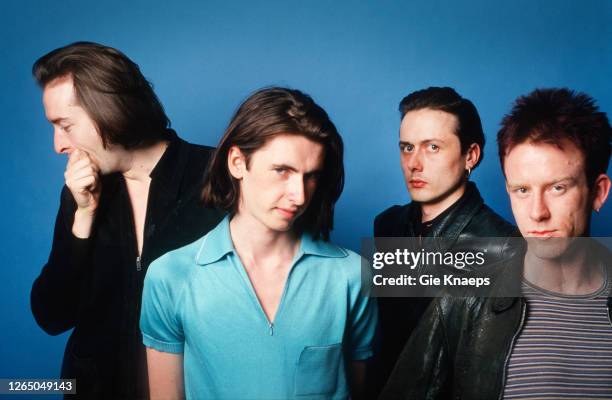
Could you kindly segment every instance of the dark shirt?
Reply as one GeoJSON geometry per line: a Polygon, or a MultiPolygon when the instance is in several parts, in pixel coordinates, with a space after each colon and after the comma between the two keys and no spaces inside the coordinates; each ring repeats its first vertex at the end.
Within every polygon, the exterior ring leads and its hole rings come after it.
{"type": "Polygon", "coordinates": [[[65,350],[61,377],[77,379],[77,392],[80,398],[148,398],[148,387],[145,352],[139,327],[139,319],[144,276],[150,263],[168,251],[181,247],[203,236],[221,220],[221,213],[202,207],[199,203],[202,181],[212,148],[190,144],[180,139],[172,132],[169,145],[150,175],[151,179],[145,221],[142,253],[139,259],[132,209],[124,177],[118,172],[101,177],[102,191],[91,236],[86,239],[78,239],[71,233],[76,205],[72,195],[66,186],[62,191],[51,252],[47,263],[33,285],[31,295],[31,308],[37,323],[49,334],[56,335],[73,328],[65,350]]]}

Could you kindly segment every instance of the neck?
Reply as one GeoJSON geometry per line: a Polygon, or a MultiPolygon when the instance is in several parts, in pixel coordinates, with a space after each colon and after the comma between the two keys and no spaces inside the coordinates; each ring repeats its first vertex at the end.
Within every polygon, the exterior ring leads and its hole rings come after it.
{"type": "Polygon", "coordinates": [[[453,189],[442,196],[430,202],[426,202],[420,203],[421,209],[421,221],[426,222],[434,219],[450,207],[462,197],[465,192],[467,182],[463,181],[459,186],[453,189]]]}
{"type": "Polygon", "coordinates": [[[160,141],[151,146],[145,148],[128,151],[121,155],[122,163],[120,170],[125,178],[127,180],[140,182],[144,183],[150,181],[150,174],[165,152],[169,142],[167,141],[160,141]]]}
{"type": "Polygon", "coordinates": [[[525,255],[524,262],[524,278],[531,283],[544,289],[553,292],[566,295],[583,295],[592,293],[598,290],[603,284],[603,273],[599,265],[589,262],[588,255],[583,246],[577,245],[559,257],[555,258],[541,258],[532,251],[528,249],[525,255]]]}
{"type": "Polygon", "coordinates": [[[275,231],[266,227],[259,221],[251,216],[239,212],[230,220],[230,233],[235,249],[245,265],[276,265],[278,262],[264,262],[267,260],[280,260],[291,261],[297,252],[299,247],[299,238],[290,231],[284,232],[275,231]]]}

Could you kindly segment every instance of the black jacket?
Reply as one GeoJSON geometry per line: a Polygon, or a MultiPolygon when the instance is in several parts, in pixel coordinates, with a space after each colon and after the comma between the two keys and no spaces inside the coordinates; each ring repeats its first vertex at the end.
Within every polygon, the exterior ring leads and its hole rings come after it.
{"type": "MultiPolygon", "coordinates": [[[[446,212],[441,217],[422,240],[422,248],[444,251],[460,248],[473,248],[479,237],[508,237],[507,241],[491,241],[487,253],[487,259],[492,263],[511,257],[518,250],[512,246],[517,242],[509,239],[520,235],[517,229],[497,214],[485,204],[475,184],[468,181],[464,195],[446,212]],[[433,238],[444,238],[443,242],[433,238]]],[[[430,297],[419,297],[409,298],[379,298],[379,318],[381,330],[381,338],[379,354],[373,362],[377,365],[373,397],[383,386],[410,335],[431,301],[430,297]]],[[[409,205],[391,207],[377,216],[374,222],[374,237],[416,237],[419,230],[415,225],[415,217],[420,219],[420,204],[412,201],[409,205]]]]}
{"type": "Polygon", "coordinates": [[[33,285],[31,295],[32,312],[38,324],[49,334],[56,335],[74,328],[66,346],[61,374],[62,378],[77,378],[77,395],[82,398],[148,398],[148,387],[145,352],[139,327],[139,320],[143,280],[149,264],[163,254],[198,239],[215,226],[221,217],[220,213],[199,206],[202,180],[212,148],[186,143],[173,133],[169,146],[151,173],[151,178],[141,258],[137,260],[137,246],[131,205],[123,176],[119,172],[101,177],[102,190],[92,234],[88,239],[77,239],[71,231],[76,205],[68,187],[63,187],[49,260],[33,285]]]}
{"type": "MultiPolygon", "coordinates": [[[[523,252],[518,252],[510,261],[502,262],[496,271],[492,270],[488,273],[496,278],[487,296],[473,297],[444,297],[436,298],[427,310],[403,351],[391,376],[379,399],[383,400],[402,399],[406,400],[433,399],[500,399],[503,394],[506,377],[506,369],[514,342],[518,336],[526,318],[527,304],[523,297],[512,297],[519,293],[523,274],[523,252]]],[[[601,245],[593,245],[593,253],[607,266],[609,277],[612,254],[601,245]]],[[[611,319],[612,298],[608,298],[608,313],[611,319]]]]}

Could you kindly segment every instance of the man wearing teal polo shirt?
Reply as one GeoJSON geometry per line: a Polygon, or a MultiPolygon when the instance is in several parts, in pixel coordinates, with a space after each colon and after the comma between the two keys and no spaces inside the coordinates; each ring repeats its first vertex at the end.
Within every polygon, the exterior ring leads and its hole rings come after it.
{"type": "Polygon", "coordinates": [[[344,177],[342,140],[325,111],[308,96],[296,90],[269,87],[254,93],[238,109],[215,152],[203,191],[203,203],[225,209],[230,213],[214,230],[196,242],[161,257],[150,266],[145,282],[141,320],[144,343],[147,347],[151,398],[277,399],[298,398],[337,399],[363,398],[366,360],[372,356],[372,345],[377,322],[376,304],[361,291],[361,257],[329,242],[334,206],[342,190],[344,177]]]}

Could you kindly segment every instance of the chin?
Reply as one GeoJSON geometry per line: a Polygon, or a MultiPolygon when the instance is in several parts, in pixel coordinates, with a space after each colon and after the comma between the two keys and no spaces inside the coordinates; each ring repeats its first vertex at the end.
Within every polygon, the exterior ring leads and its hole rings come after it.
{"type": "Polygon", "coordinates": [[[285,232],[290,231],[293,225],[293,221],[279,220],[275,220],[277,221],[271,221],[271,223],[267,224],[268,228],[274,231],[281,232],[285,232]]]}
{"type": "Polygon", "coordinates": [[[418,202],[423,203],[427,203],[436,198],[433,196],[429,193],[423,191],[409,190],[409,193],[412,200],[418,202]]]}
{"type": "Polygon", "coordinates": [[[541,259],[558,259],[568,254],[570,247],[575,243],[572,237],[551,237],[547,238],[529,237],[526,240],[528,244],[529,251],[541,259]]]}

